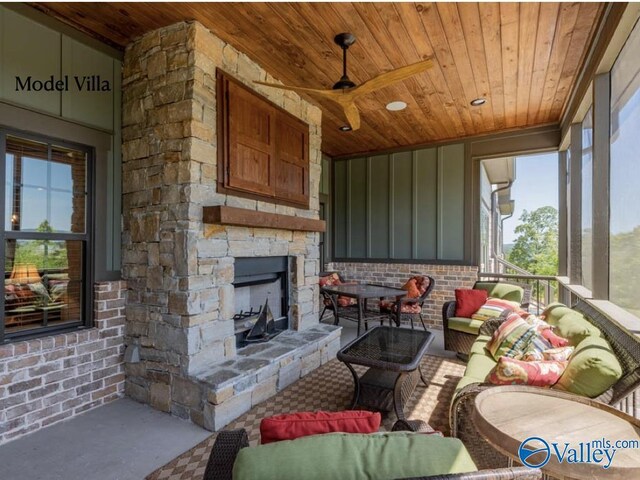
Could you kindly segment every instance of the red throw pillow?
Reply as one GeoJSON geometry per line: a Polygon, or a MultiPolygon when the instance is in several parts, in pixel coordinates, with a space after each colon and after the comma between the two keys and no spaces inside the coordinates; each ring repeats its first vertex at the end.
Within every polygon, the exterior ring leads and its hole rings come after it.
{"type": "Polygon", "coordinates": [[[460,317],[469,318],[484,305],[488,298],[488,294],[486,290],[478,289],[455,289],[456,305],[455,317],[460,317]]]}
{"type": "Polygon", "coordinates": [[[306,436],[336,432],[368,434],[378,432],[381,421],[381,416],[379,412],[353,410],[336,412],[326,412],[322,411],[293,413],[274,416],[263,419],[260,424],[261,444],[265,444],[285,440],[290,440],[306,436]]]}
{"type": "Polygon", "coordinates": [[[329,285],[329,286],[342,284],[339,277],[337,273],[331,273],[331,274],[319,278],[319,283],[320,287],[323,287],[329,285]]]}
{"type": "Polygon", "coordinates": [[[543,337],[555,348],[565,347],[569,345],[569,341],[564,338],[559,336],[553,332],[551,328],[547,328],[540,332],[543,337]]]}
{"type": "Polygon", "coordinates": [[[558,381],[565,369],[567,362],[551,361],[534,361],[528,362],[506,357],[500,357],[496,366],[492,369],[487,378],[490,383],[498,385],[505,385],[520,384],[544,387],[549,387],[553,385],[558,381]]]}

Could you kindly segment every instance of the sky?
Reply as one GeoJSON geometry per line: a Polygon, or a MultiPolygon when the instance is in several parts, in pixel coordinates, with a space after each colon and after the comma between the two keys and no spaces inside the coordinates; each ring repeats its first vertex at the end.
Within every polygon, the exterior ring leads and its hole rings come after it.
{"type": "Polygon", "coordinates": [[[531,211],[544,206],[552,206],[558,209],[558,157],[556,152],[552,153],[516,157],[516,179],[512,187],[512,199],[516,201],[514,215],[509,219],[504,221],[504,244],[514,243],[516,237],[514,230],[520,223],[519,219],[524,210],[531,211]]]}

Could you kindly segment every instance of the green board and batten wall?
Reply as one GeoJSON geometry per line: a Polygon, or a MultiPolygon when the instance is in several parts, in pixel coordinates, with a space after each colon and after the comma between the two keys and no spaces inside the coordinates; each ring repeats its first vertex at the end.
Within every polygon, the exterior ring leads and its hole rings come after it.
{"type": "Polygon", "coordinates": [[[463,143],[436,147],[335,161],[333,165],[333,190],[332,194],[333,228],[333,258],[337,261],[373,259],[396,260],[460,262],[464,261],[464,184],[465,148],[463,143]]]}
{"type": "MultiPolygon", "coordinates": [[[[98,175],[96,187],[97,199],[104,199],[97,205],[96,218],[106,218],[106,222],[100,226],[96,225],[96,252],[100,265],[96,265],[96,274],[104,277],[119,276],[120,266],[121,228],[121,62],[119,55],[110,55],[99,47],[82,41],[77,34],[67,34],[51,22],[57,23],[22,5],[0,6],[0,102],[42,115],[43,126],[47,118],[64,120],[94,130],[110,137],[110,147],[106,155],[106,164],[97,166],[98,175]],[[16,75],[24,82],[28,76],[38,80],[45,80],[52,75],[57,79],[68,77],[69,91],[20,91],[16,86],[16,75]],[[86,76],[110,82],[110,91],[87,91],[86,84],[81,91],[74,85],[76,75],[81,80],[86,76]]],[[[12,118],[0,120],[7,127],[13,127],[12,118]]]]}

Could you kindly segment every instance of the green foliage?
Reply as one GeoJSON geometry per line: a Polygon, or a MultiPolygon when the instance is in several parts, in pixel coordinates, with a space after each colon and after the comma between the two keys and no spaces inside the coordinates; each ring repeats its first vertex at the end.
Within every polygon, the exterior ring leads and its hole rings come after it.
{"type": "Polygon", "coordinates": [[[518,235],[508,256],[508,261],[532,273],[540,275],[557,275],[558,265],[558,212],[554,207],[546,206],[530,212],[525,210],[520,218],[521,223],[516,228],[514,232],[518,235]]]}
{"type": "Polygon", "coordinates": [[[610,296],[610,300],[616,304],[628,310],[637,316],[640,316],[640,297],[638,294],[638,277],[640,270],[640,227],[636,227],[635,229],[629,232],[623,232],[616,234],[610,235],[610,283],[611,287],[610,296]]]}
{"type": "MultiPolygon", "coordinates": [[[[68,263],[66,247],[66,242],[62,241],[48,240],[18,240],[16,246],[14,264],[30,264],[35,265],[39,270],[58,269],[64,269],[68,268],[68,263]]],[[[52,228],[46,219],[37,228],[37,232],[53,232],[52,228]]]]}

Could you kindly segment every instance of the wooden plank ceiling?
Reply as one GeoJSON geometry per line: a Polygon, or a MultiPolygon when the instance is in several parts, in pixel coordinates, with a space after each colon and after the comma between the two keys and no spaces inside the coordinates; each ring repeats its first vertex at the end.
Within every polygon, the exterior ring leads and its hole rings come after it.
{"type": "Polygon", "coordinates": [[[309,98],[323,109],[323,151],[334,156],[391,149],[531,126],[555,123],[560,120],[605,4],[589,3],[178,3],[36,3],[31,5],[98,38],[121,48],[145,32],[183,20],[198,20],[221,38],[249,56],[285,84],[329,89],[341,76],[341,49],[332,42],[336,33],[352,32],[358,40],[349,50],[349,76],[357,85],[383,72],[431,57],[436,64],[433,69],[369,95],[358,101],[363,126],[356,132],[339,132],[338,127],[346,123],[340,109],[330,102],[309,98]],[[388,112],[384,105],[393,100],[406,101],[408,108],[400,112],[388,112]],[[476,97],[486,97],[487,104],[473,108],[469,102],[476,97]]]}

